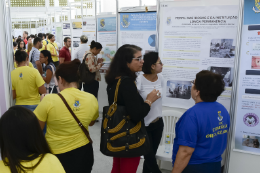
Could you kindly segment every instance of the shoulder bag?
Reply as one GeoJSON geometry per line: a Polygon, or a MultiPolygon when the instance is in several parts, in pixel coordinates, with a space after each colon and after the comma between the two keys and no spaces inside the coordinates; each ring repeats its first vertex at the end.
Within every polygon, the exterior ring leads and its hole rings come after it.
{"type": "Polygon", "coordinates": [[[124,106],[117,105],[118,90],[121,82],[126,77],[122,77],[124,78],[119,79],[116,87],[114,98],[114,103],[110,106],[105,106],[103,109],[103,117],[101,129],[101,139],[100,150],[103,154],[107,156],[118,157],[136,157],[144,155],[150,152],[150,145],[147,133],[144,124],[143,120],[137,123],[131,121],[131,117],[127,115],[126,107],[124,106]]]}
{"type": "Polygon", "coordinates": [[[82,62],[79,67],[80,78],[80,82],[82,82],[86,84],[92,83],[95,80],[96,72],[93,72],[93,73],[89,71],[88,65],[85,64],[86,59],[89,54],[91,54],[92,53],[88,53],[88,54],[86,54],[82,62]]]}
{"type": "Polygon", "coordinates": [[[52,71],[53,75],[55,83],[55,84],[52,88],[51,92],[49,93],[49,91],[50,85],[48,84],[46,84],[47,95],[48,94],[52,94],[54,87],[56,87],[58,94],[60,91],[58,86],[58,82],[57,79],[55,75],[54,67],[51,65],[50,64],[52,71]]]}
{"type": "Polygon", "coordinates": [[[63,96],[59,93],[58,95],[62,100],[71,114],[78,124],[88,139],[91,144],[93,143],[92,139],[91,139],[88,131],[80,121],[72,110],[63,96]]]}

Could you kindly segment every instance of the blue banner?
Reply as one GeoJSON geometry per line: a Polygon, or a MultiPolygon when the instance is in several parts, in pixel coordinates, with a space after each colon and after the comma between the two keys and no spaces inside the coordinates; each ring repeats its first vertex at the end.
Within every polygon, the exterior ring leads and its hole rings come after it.
{"type": "Polygon", "coordinates": [[[260,24],[260,1],[258,0],[245,0],[244,3],[244,25],[260,24]]]}
{"type": "Polygon", "coordinates": [[[123,31],[156,31],[156,18],[157,20],[156,12],[143,12],[139,13],[120,13],[120,30],[123,31]]]}
{"type": "Polygon", "coordinates": [[[98,20],[97,26],[98,24],[98,32],[111,31],[116,31],[116,17],[106,17],[102,18],[98,18],[97,20],[98,20]]]}

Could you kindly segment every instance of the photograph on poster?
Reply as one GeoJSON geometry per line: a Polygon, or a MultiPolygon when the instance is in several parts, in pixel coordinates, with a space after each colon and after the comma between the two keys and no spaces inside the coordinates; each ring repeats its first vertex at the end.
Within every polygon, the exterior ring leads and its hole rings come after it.
{"type": "Polygon", "coordinates": [[[252,56],[252,58],[251,69],[260,69],[260,56],[252,56]]]}
{"type": "Polygon", "coordinates": [[[242,142],[242,146],[250,147],[255,148],[260,148],[259,141],[260,141],[260,137],[258,136],[243,135],[242,142]]]}
{"type": "Polygon", "coordinates": [[[82,23],[80,22],[74,22],[72,23],[73,29],[82,29],[82,23]]]}
{"type": "Polygon", "coordinates": [[[228,87],[232,87],[233,79],[233,68],[229,67],[214,67],[212,66],[207,69],[208,70],[216,74],[220,74],[222,76],[225,83],[225,86],[228,87]]]}
{"type": "Polygon", "coordinates": [[[235,46],[233,46],[233,39],[212,39],[210,45],[210,57],[219,58],[234,58],[235,56],[235,46]]]}
{"type": "Polygon", "coordinates": [[[79,47],[80,43],[80,41],[73,41],[73,47],[79,47]]]}
{"type": "Polygon", "coordinates": [[[190,99],[191,97],[191,88],[192,86],[191,81],[178,81],[171,80],[167,81],[167,86],[166,97],[173,98],[186,99],[190,99]]]}

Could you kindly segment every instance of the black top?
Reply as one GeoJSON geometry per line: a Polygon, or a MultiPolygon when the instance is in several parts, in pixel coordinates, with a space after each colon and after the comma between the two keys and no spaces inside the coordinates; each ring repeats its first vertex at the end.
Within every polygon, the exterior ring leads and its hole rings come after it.
{"type": "MultiPolygon", "coordinates": [[[[122,80],[121,79],[121,83],[119,87],[118,94],[117,104],[126,107],[127,114],[130,116],[131,120],[137,123],[138,122],[144,119],[145,115],[146,117],[150,110],[150,108],[149,104],[145,103],[143,99],[139,93],[135,84],[131,78],[126,78],[122,80]]],[[[114,96],[118,79],[111,84],[107,85],[107,90],[109,105],[113,104],[114,100],[114,96]]]]}

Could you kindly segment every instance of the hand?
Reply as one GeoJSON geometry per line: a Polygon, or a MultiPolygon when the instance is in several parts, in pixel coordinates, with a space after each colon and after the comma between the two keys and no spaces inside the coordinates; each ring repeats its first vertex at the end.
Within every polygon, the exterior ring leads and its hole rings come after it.
{"type": "Polygon", "coordinates": [[[103,58],[99,58],[98,61],[98,63],[102,63],[104,61],[103,58]]]}
{"type": "Polygon", "coordinates": [[[160,94],[159,90],[154,89],[151,93],[148,94],[146,100],[148,100],[152,102],[152,103],[156,101],[157,99],[161,98],[161,94],[160,94]]]}

